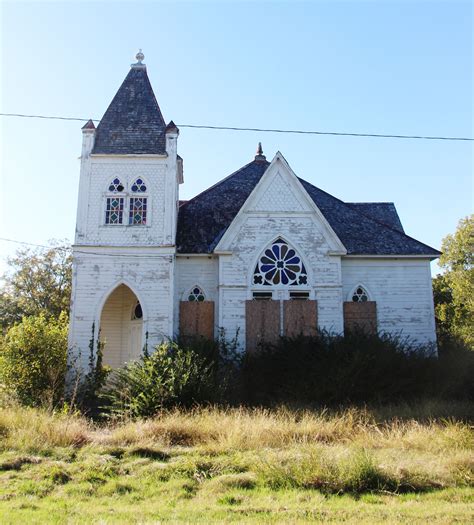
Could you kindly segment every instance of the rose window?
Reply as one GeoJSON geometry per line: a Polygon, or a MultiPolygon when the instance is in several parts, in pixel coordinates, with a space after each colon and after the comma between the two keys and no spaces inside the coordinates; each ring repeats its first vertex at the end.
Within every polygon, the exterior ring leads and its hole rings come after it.
{"type": "Polygon", "coordinates": [[[254,284],[259,285],[287,285],[294,286],[307,284],[307,272],[301,259],[294,249],[290,248],[284,240],[278,238],[263,254],[260,258],[256,266],[254,274],[254,284]]]}

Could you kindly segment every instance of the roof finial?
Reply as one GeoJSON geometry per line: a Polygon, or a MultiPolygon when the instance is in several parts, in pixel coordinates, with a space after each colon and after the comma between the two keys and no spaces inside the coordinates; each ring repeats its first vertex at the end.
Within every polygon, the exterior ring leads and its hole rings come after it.
{"type": "Polygon", "coordinates": [[[141,48],[140,48],[138,53],[137,53],[135,58],[137,59],[138,64],[141,64],[144,59],[145,58],[141,48]]]}
{"type": "Polygon", "coordinates": [[[136,63],[131,64],[131,67],[135,69],[146,69],[146,65],[143,62],[143,61],[145,57],[142,51],[142,49],[139,49],[139,51],[136,55],[135,57],[137,61],[136,63]]]}
{"type": "Polygon", "coordinates": [[[265,155],[263,155],[263,150],[261,142],[259,142],[258,145],[255,157],[256,162],[257,161],[265,161],[266,159],[265,155]]]}

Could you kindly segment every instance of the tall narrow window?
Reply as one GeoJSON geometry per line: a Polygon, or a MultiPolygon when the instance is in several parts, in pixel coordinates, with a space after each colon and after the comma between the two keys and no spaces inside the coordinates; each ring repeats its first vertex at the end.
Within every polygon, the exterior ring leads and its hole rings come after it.
{"type": "Polygon", "coordinates": [[[130,197],[129,218],[129,225],[145,225],[147,216],[147,198],[142,198],[130,197]]]}
{"type": "Polygon", "coordinates": [[[258,261],[254,272],[253,281],[253,285],[265,285],[269,286],[276,285],[292,286],[307,285],[307,274],[306,269],[300,257],[283,239],[279,238],[268,248],[264,252],[258,261]]]}
{"type": "Polygon", "coordinates": [[[105,223],[110,225],[121,224],[123,223],[124,197],[108,197],[106,200],[106,208],[105,223]]]}

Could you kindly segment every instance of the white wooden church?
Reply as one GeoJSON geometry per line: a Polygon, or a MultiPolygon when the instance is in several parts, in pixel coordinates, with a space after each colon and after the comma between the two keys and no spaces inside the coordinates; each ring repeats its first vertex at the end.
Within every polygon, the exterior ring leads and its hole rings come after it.
{"type": "Polygon", "coordinates": [[[183,162],[177,151],[179,131],[172,121],[166,124],[148,78],[141,52],[97,127],[90,120],[82,129],[83,137],[75,243],[73,249],[73,285],[70,336],[70,347],[86,367],[92,333],[105,342],[104,361],[115,368],[140,356],[146,344],[148,351],[165,338],[180,336],[214,337],[223,329],[229,340],[237,335],[242,351],[255,349],[261,340],[274,341],[281,335],[313,334],[318,327],[338,334],[358,326],[371,331],[396,332],[422,342],[436,341],[430,263],[440,252],[406,235],[393,203],[343,202],[296,175],[279,151],[268,161],[260,145],[253,160],[189,201],[179,201],[179,187],[183,182],[183,162]]]}

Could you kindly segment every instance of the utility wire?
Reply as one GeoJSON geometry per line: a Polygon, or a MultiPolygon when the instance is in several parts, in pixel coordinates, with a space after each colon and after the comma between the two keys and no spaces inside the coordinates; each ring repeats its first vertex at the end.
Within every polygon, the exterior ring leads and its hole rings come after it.
{"type": "MultiPolygon", "coordinates": [[[[110,254],[98,252],[94,252],[82,250],[74,250],[75,253],[85,254],[89,255],[93,255],[109,257],[114,257],[143,258],[147,258],[152,257],[155,255],[124,254],[110,254]]],[[[22,241],[0,237],[0,241],[9,242],[18,244],[46,249],[56,249],[59,247],[55,246],[38,244],[22,241]]]]}
{"type": "MultiPolygon", "coordinates": [[[[193,124],[176,124],[181,128],[187,128],[217,130],[240,131],[262,132],[294,134],[316,135],[337,136],[362,137],[367,138],[384,138],[405,139],[428,140],[461,141],[474,141],[474,138],[468,137],[429,136],[417,135],[383,134],[360,133],[342,132],[322,131],[300,130],[269,129],[263,128],[251,128],[227,126],[195,125],[193,124]]],[[[21,114],[11,113],[0,113],[0,116],[13,117],[29,118],[48,119],[70,121],[78,121],[85,122],[89,120],[100,123],[100,119],[90,119],[71,117],[21,114]]]]}

